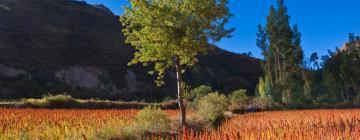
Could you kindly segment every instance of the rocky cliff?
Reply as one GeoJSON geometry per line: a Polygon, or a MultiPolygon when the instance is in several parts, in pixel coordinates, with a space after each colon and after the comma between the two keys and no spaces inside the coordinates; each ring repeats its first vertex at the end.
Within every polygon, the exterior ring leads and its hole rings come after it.
{"type": "MultiPolygon", "coordinates": [[[[166,79],[169,84],[164,87],[158,87],[152,82],[154,78],[147,74],[148,69],[140,66],[129,67],[126,65],[132,56],[133,50],[130,46],[124,43],[124,37],[121,32],[121,27],[117,17],[108,9],[101,5],[90,5],[84,2],[69,0],[0,0],[0,98],[15,98],[40,97],[44,94],[51,93],[55,94],[65,92],[79,98],[100,98],[134,100],[149,99],[155,99],[175,94],[174,75],[170,70],[166,79]]],[[[192,85],[208,84],[219,90],[226,92],[239,88],[245,88],[252,92],[255,87],[261,71],[259,61],[253,58],[228,52],[220,49],[214,49],[206,56],[200,56],[200,63],[186,73],[186,80],[192,85]]]]}

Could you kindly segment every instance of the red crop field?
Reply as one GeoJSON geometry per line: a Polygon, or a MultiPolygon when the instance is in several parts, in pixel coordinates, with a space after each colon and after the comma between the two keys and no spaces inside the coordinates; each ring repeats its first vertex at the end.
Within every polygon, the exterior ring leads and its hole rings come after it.
{"type": "MultiPolygon", "coordinates": [[[[243,115],[239,115],[225,122],[216,130],[205,132],[197,132],[186,130],[184,134],[176,137],[179,139],[206,140],[227,140],[248,139],[252,140],[263,139],[339,139],[358,139],[360,136],[360,110],[354,109],[349,110],[315,110],[293,111],[285,111],[267,112],[251,113],[243,115]]],[[[0,109],[0,139],[107,139],[120,134],[123,128],[131,124],[133,118],[137,114],[138,110],[65,110],[61,109],[57,110],[39,109],[0,109]]],[[[178,114],[176,110],[168,110],[167,113],[172,119],[176,119],[178,114]]],[[[167,139],[176,139],[168,137],[167,139]]]]}
{"type": "MultiPolygon", "coordinates": [[[[0,139],[50,139],[107,139],[121,133],[122,129],[130,124],[132,119],[137,114],[138,110],[71,110],[61,109],[57,110],[41,109],[8,109],[0,108],[0,139]]],[[[173,118],[178,114],[176,110],[168,110],[167,113],[173,118]]]]}
{"type": "Polygon", "coordinates": [[[322,139],[331,140],[354,140],[360,138],[360,110],[356,109],[350,110],[316,110],[294,111],[265,112],[242,115],[236,117],[226,122],[215,131],[201,133],[197,133],[189,131],[182,137],[186,139],[207,140],[239,140],[237,139],[254,140],[267,139],[274,140],[283,139],[290,140],[301,139],[318,140],[322,139]]]}

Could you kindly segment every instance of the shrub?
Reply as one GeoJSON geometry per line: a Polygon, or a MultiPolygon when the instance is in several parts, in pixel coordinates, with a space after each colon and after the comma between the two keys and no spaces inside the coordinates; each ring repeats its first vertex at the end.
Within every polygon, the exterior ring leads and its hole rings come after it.
{"type": "Polygon", "coordinates": [[[48,95],[50,96],[45,96],[45,100],[47,101],[48,106],[69,106],[73,105],[77,103],[77,101],[69,95],[48,95]]]}
{"type": "Polygon", "coordinates": [[[273,103],[271,99],[272,98],[266,97],[255,97],[255,98],[251,100],[250,107],[248,109],[250,108],[252,110],[264,110],[270,107],[271,107],[272,103],[273,103]]]}
{"type": "Polygon", "coordinates": [[[72,108],[93,109],[142,109],[148,106],[153,105],[157,105],[161,107],[163,109],[176,109],[178,108],[178,104],[176,100],[166,102],[158,103],[135,102],[110,101],[108,100],[93,100],[95,99],[83,100],[75,99],[68,95],[57,95],[53,96],[45,96],[41,99],[25,99],[21,105],[20,103],[18,107],[22,107],[29,108],[27,107],[42,108],[72,108]]]}
{"type": "Polygon", "coordinates": [[[199,99],[203,97],[212,92],[212,88],[209,86],[202,85],[190,91],[190,93],[187,93],[187,95],[185,97],[187,100],[192,101],[199,99]]]}
{"type": "Polygon", "coordinates": [[[170,120],[167,115],[165,111],[162,110],[158,107],[154,106],[145,107],[145,108],[139,112],[135,118],[135,122],[143,127],[147,130],[155,131],[159,131],[168,130],[170,127],[170,120]]]}
{"type": "Polygon", "coordinates": [[[242,89],[238,90],[237,90],[231,93],[228,98],[229,98],[230,105],[229,108],[232,112],[233,111],[244,110],[246,108],[248,100],[248,98],[246,94],[247,91],[242,89]]]}
{"type": "Polygon", "coordinates": [[[163,98],[162,102],[169,102],[174,100],[174,98],[170,96],[165,96],[167,97],[163,98]]]}
{"type": "Polygon", "coordinates": [[[69,95],[47,95],[49,96],[45,96],[41,99],[26,99],[24,102],[24,106],[37,107],[57,108],[71,108],[78,105],[80,103],[77,101],[69,95]]]}
{"type": "Polygon", "coordinates": [[[226,110],[228,106],[228,102],[226,96],[220,94],[216,92],[212,93],[211,93],[200,99],[199,100],[197,103],[197,113],[202,120],[206,122],[213,123],[213,124],[217,122],[221,118],[223,117],[223,114],[226,110]]]}
{"type": "Polygon", "coordinates": [[[147,132],[153,133],[154,132],[160,132],[167,131],[171,129],[171,121],[165,111],[161,110],[159,107],[153,106],[148,106],[150,107],[145,107],[143,110],[139,111],[134,120],[133,124],[125,129],[124,132],[124,136],[132,138],[139,138],[145,134],[147,132]]]}

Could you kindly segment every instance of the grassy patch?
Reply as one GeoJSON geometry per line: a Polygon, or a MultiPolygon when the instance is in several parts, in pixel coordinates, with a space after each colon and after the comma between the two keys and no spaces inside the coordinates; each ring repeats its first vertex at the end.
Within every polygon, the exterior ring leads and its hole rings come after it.
{"type": "Polygon", "coordinates": [[[159,103],[134,102],[111,101],[107,100],[96,100],[92,99],[86,100],[75,99],[68,95],[55,95],[53,96],[44,96],[43,98],[39,99],[26,99],[22,101],[23,102],[18,105],[18,107],[23,108],[46,108],[55,109],[64,108],[68,109],[72,108],[81,109],[140,109],[144,108],[148,106],[158,106],[163,109],[177,109],[177,102],[175,101],[170,101],[159,103]]]}

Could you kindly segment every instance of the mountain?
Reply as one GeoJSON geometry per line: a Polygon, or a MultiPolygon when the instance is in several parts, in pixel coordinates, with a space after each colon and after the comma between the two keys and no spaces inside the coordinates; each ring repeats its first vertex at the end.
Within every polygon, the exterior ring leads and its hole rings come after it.
{"type": "MultiPolygon", "coordinates": [[[[134,50],[128,45],[124,43],[124,38],[118,18],[109,9],[102,5],[90,5],[85,2],[70,0],[0,0],[0,98],[12,99],[19,98],[40,97],[44,94],[51,94],[66,93],[78,98],[96,98],[129,100],[158,99],[163,97],[175,95],[175,76],[172,70],[168,72],[166,78],[167,84],[163,87],[156,87],[153,81],[154,77],[146,73],[150,68],[139,66],[128,67],[127,64],[132,57],[134,50]]],[[[200,56],[200,63],[193,68],[187,70],[185,78],[188,83],[194,86],[204,84],[212,86],[216,89],[226,93],[239,88],[248,89],[249,94],[253,94],[254,89],[262,72],[260,67],[259,60],[254,58],[229,52],[215,47],[205,56],[200,56]]]]}

